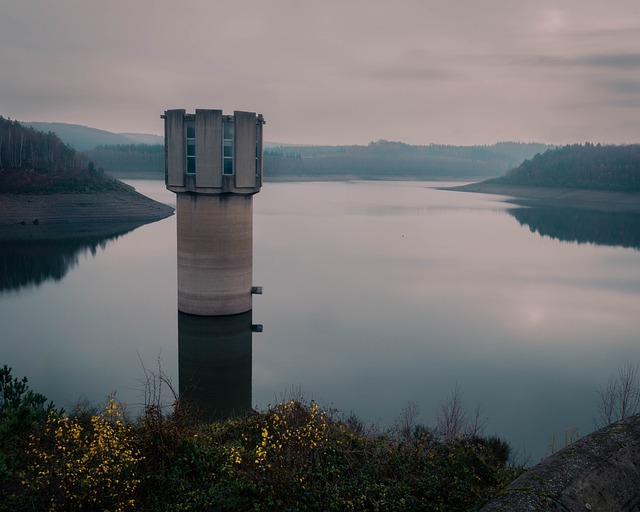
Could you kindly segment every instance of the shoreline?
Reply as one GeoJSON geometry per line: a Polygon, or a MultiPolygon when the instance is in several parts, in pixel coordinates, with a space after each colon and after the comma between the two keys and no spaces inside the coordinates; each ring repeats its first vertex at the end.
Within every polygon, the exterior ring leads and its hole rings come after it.
{"type": "Polygon", "coordinates": [[[41,195],[19,194],[0,194],[0,239],[64,239],[95,235],[104,235],[139,226],[166,218],[174,214],[174,208],[153,200],[135,191],[108,191],[96,193],[45,194],[41,195]]]}
{"type": "Polygon", "coordinates": [[[526,206],[539,206],[608,212],[640,214],[640,192],[631,192],[567,188],[554,188],[523,186],[479,182],[460,186],[440,188],[444,190],[488,194],[504,196],[506,202],[526,206]]]}

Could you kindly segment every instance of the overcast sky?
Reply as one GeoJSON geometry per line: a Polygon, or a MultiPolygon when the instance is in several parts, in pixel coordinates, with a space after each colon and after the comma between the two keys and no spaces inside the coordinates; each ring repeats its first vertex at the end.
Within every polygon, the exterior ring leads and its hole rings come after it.
{"type": "Polygon", "coordinates": [[[226,113],[243,109],[265,114],[267,141],[312,144],[365,144],[378,138],[412,143],[485,144],[507,140],[532,141],[561,144],[579,142],[628,143],[640,140],[640,0],[315,0],[201,0],[2,0],[0,15],[0,115],[26,121],[51,121],[82,124],[116,132],[162,133],[161,113],[170,108],[222,108],[226,113]]]}

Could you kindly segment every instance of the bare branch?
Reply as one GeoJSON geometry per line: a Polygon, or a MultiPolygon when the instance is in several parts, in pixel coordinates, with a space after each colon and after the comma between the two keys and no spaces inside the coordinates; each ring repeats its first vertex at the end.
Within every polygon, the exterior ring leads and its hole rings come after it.
{"type": "Polygon", "coordinates": [[[447,399],[440,404],[439,412],[436,416],[437,424],[437,431],[445,441],[450,441],[456,439],[465,437],[466,433],[467,419],[463,406],[461,394],[457,385],[447,399]]]}
{"type": "Polygon", "coordinates": [[[640,411],[640,383],[638,379],[638,374],[640,367],[639,363],[627,363],[618,367],[617,375],[616,379],[610,377],[605,388],[601,387],[598,393],[599,397],[598,410],[600,418],[600,422],[596,421],[596,426],[600,427],[605,426],[633,415],[640,411]]]}

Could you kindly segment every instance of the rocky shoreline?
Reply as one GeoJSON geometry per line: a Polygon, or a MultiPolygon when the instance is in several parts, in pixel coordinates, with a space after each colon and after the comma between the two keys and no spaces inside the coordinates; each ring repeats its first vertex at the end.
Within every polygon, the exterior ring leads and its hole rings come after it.
{"type": "Polygon", "coordinates": [[[166,218],[174,213],[174,208],[155,201],[133,190],[125,191],[109,191],[94,193],[47,194],[0,194],[0,239],[55,239],[98,234],[107,234],[127,228],[131,228],[166,218]]]}
{"type": "Polygon", "coordinates": [[[466,185],[442,188],[446,190],[492,194],[504,196],[506,201],[527,206],[542,206],[562,208],[571,208],[596,211],[640,214],[640,192],[623,192],[604,190],[577,189],[524,186],[480,182],[466,185]]]}

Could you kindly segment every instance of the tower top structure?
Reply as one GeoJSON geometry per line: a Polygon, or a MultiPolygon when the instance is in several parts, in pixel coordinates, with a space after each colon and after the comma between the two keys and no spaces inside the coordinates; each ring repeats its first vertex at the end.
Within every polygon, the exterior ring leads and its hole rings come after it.
{"type": "Polygon", "coordinates": [[[196,109],[194,113],[187,113],[185,109],[166,110],[162,116],[165,126],[165,181],[167,189],[175,193],[220,194],[233,194],[250,195],[259,192],[262,185],[262,147],[263,143],[262,134],[265,121],[262,115],[253,112],[235,111],[233,115],[224,115],[221,109],[196,109]]]}

